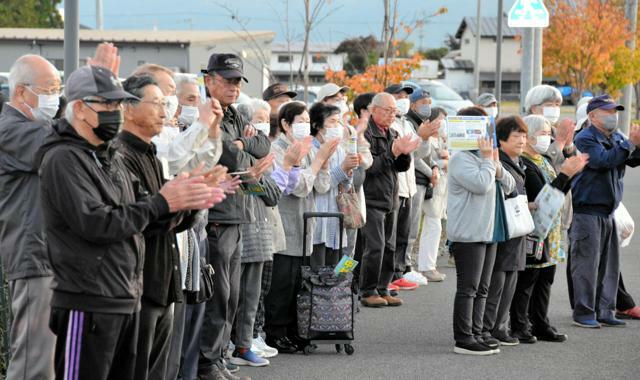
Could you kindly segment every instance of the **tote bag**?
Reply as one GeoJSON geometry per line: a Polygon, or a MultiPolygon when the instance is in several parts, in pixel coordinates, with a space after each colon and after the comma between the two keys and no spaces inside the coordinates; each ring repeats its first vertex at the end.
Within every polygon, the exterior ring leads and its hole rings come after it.
{"type": "Polygon", "coordinates": [[[507,223],[509,239],[525,236],[534,231],[535,225],[531,214],[528,207],[528,199],[526,195],[519,195],[515,197],[507,199],[504,201],[507,223]]]}

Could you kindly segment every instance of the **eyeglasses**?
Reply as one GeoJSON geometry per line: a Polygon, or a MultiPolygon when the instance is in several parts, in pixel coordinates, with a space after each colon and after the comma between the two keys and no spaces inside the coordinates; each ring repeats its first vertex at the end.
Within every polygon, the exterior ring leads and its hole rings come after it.
{"type": "Polygon", "coordinates": [[[229,86],[241,87],[242,83],[242,78],[238,77],[239,78],[224,78],[219,75],[215,77],[220,79],[218,80],[224,84],[224,85],[229,86]]]}
{"type": "Polygon", "coordinates": [[[43,95],[53,95],[60,96],[62,90],[61,87],[57,87],[47,88],[42,87],[29,84],[25,84],[25,87],[29,88],[33,93],[43,95]]]}
{"type": "Polygon", "coordinates": [[[144,100],[138,102],[143,103],[149,104],[155,107],[156,108],[162,109],[166,108],[168,103],[165,101],[154,101],[144,100]]]}
{"type": "Polygon", "coordinates": [[[106,100],[88,99],[84,99],[82,100],[85,104],[86,103],[89,108],[96,111],[87,104],[97,104],[103,105],[107,110],[116,110],[120,108],[122,101],[120,100],[106,100]]]}
{"type": "Polygon", "coordinates": [[[389,107],[384,107],[376,106],[376,108],[377,108],[388,114],[393,114],[394,116],[397,112],[397,108],[389,107]]]}

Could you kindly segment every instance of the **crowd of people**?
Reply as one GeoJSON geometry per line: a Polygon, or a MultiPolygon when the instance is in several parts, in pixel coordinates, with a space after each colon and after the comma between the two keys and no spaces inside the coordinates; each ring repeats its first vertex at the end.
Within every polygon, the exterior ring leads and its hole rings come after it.
{"type": "Polygon", "coordinates": [[[457,287],[453,311],[454,353],[486,356],[500,352],[500,347],[541,341],[564,342],[568,335],[555,329],[547,314],[557,264],[566,260],[574,325],[587,328],[625,325],[621,318],[640,318],[640,310],[624,287],[619,266],[619,240],[614,214],[622,198],[625,167],[640,165],[640,126],[632,126],[628,137],[617,131],[617,112],[624,109],[607,94],[585,100],[578,107],[578,123],[560,117],[561,94],[553,86],[537,85],[525,95],[526,116],[501,116],[498,101],[491,93],[478,96],[477,105],[457,111],[459,116],[489,116],[496,124],[492,134],[478,140],[477,150],[448,151],[446,110],[432,106],[431,94],[416,85],[391,84],[381,93],[356,94],[331,82],[320,89],[317,101],[309,107],[282,83],[271,84],[259,97],[237,105],[244,78],[242,59],[234,54],[212,54],[204,71],[205,92],[193,75],[178,74],[161,65],[143,64],[121,83],[117,47],[103,42],[87,65],[69,74],[63,88],[59,71],[38,55],[23,55],[12,66],[9,77],[10,97],[0,113],[0,250],[9,285],[12,320],[10,331],[11,353],[7,379],[237,379],[238,366],[267,366],[274,355],[299,353],[308,342],[299,335],[296,307],[305,250],[311,269],[336,265],[344,254],[357,260],[352,286],[363,308],[402,307],[400,292],[447,279],[435,266],[443,240],[454,261],[457,287]],[[555,215],[547,236],[511,236],[505,217],[505,202],[520,197],[531,213],[538,209],[537,196],[549,187],[564,194],[564,207],[555,215]],[[355,194],[363,227],[344,228],[334,219],[303,220],[304,212],[342,212],[337,199],[344,192],[355,194]]]}

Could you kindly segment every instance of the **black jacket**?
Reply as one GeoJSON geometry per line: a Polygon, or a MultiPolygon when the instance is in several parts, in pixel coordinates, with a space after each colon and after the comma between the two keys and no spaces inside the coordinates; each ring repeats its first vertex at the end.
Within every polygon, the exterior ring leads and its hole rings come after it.
{"type": "Polygon", "coordinates": [[[371,166],[366,172],[366,177],[363,186],[365,197],[367,207],[378,209],[388,213],[393,209],[398,193],[397,173],[408,171],[411,163],[411,156],[402,154],[397,157],[393,157],[392,148],[393,140],[397,137],[397,133],[390,128],[383,132],[375,123],[372,117],[367,129],[363,135],[370,144],[370,150],[373,158],[373,162],[371,166]]]}
{"type": "Polygon", "coordinates": [[[40,201],[40,183],[37,164],[35,160],[37,151],[42,147],[46,138],[54,132],[50,123],[31,120],[9,104],[5,104],[0,117],[0,253],[3,266],[9,281],[26,278],[52,275],[46,252],[44,223],[40,201]]]}
{"type": "MultiPolygon", "coordinates": [[[[180,262],[175,233],[183,231],[190,227],[195,213],[178,213],[176,214],[169,214],[152,223],[144,230],[145,244],[144,281],[143,294],[144,298],[162,306],[167,306],[172,303],[183,301],[180,266],[180,262]]],[[[155,145],[147,143],[127,131],[122,131],[112,145],[124,158],[124,163],[132,174],[140,180],[141,189],[149,194],[157,194],[164,183],[162,164],[156,156],[155,145]]]]}
{"type": "MultiPolygon", "coordinates": [[[[406,118],[412,125],[417,134],[419,126],[425,121],[417,113],[410,109],[406,116],[406,118]]],[[[421,170],[418,170],[418,163],[416,160],[415,176],[417,185],[427,186],[431,186],[431,178],[423,173],[421,170]]],[[[432,168],[438,165],[432,161],[431,156],[422,158],[426,165],[432,168]]]]}
{"type": "MultiPolygon", "coordinates": [[[[494,271],[522,271],[525,269],[526,257],[526,237],[517,237],[498,244],[496,258],[494,266],[494,271]]],[[[505,198],[513,198],[519,195],[526,195],[525,182],[525,167],[520,158],[515,162],[501,150],[499,152],[503,170],[507,170],[511,174],[514,179],[516,184],[516,188],[512,194],[505,194],[505,198]]]]}
{"type": "MultiPolygon", "coordinates": [[[[522,161],[525,166],[525,184],[527,196],[529,202],[534,202],[539,193],[545,185],[547,183],[542,172],[534,162],[522,156],[522,161]]],[[[549,184],[566,194],[571,190],[571,181],[569,177],[562,173],[558,173],[556,178],[549,184]]],[[[545,263],[549,261],[548,248],[548,241],[545,239],[543,255],[540,260],[535,260],[535,258],[529,257],[526,258],[526,264],[531,265],[545,263]]],[[[550,159],[544,156],[543,156],[549,163],[551,165],[550,159]]]]}
{"type": "Polygon", "coordinates": [[[142,290],[144,255],[144,240],[142,232],[149,224],[169,212],[168,204],[160,194],[150,196],[141,191],[138,180],[130,174],[123,162],[122,156],[106,143],[96,148],[79,136],[64,119],[56,127],[56,133],[43,147],[39,153],[42,205],[46,226],[48,255],[54,272],[52,307],[102,313],[130,314],[139,310],[142,290]]]}
{"type": "MultiPolygon", "coordinates": [[[[222,154],[219,160],[218,164],[225,166],[232,172],[240,170],[245,170],[253,165],[256,159],[262,158],[269,154],[270,150],[270,141],[268,137],[260,132],[256,137],[244,138],[244,129],[246,122],[233,106],[229,106],[224,112],[224,116],[221,127],[223,132],[222,139],[222,154]],[[244,150],[240,150],[233,142],[237,140],[241,141],[244,145],[244,150]]],[[[214,206],[209,212],[209,221],[214,223],[223,224],[242,224],[252,222],[252,217],[249,204],[244,195],[239,192],[227,196],[226,200],[214,206]]]]}

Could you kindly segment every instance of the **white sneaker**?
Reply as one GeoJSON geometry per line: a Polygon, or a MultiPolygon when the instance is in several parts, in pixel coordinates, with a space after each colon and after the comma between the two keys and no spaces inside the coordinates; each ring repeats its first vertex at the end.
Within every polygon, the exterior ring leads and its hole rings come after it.
{"type": "MultiPolygon", "coordinates": [[[[263,353],[264,354],[263,358],[270,358],[274,357],[278,355],[278,350],[275,348],[268,346],[264,340],[262,336],[258,336],[258,338],[253,339],[252,346],[263,353]]],[[[254,351],[253,347],[252,350],[253,351],[254,351]]]]}
{"type": "Polygon", "coordinates": [[[420,273],[415,271],[410,271],[412,272],[405,273],[403,276],[406,280],[417,283],[420,285],[428,285],[428,280],[425,276],[420,273]]]}
{"type": "Polygon", "coordinates": [[[251,349],[252,353],[253,352],[257,355],[262,358],[266,358],[267,357],[265,352],[259,348],[256,344],[256,339],[253,339],[251,349]]]}
{"type": "Polygon", "coordinates": [[[445,280],[446,279],[446,275],[442,273],[441,273],[434,269],[434,270],[424,272],[428,281],[435,282],[441,282],[445,280]]]}

